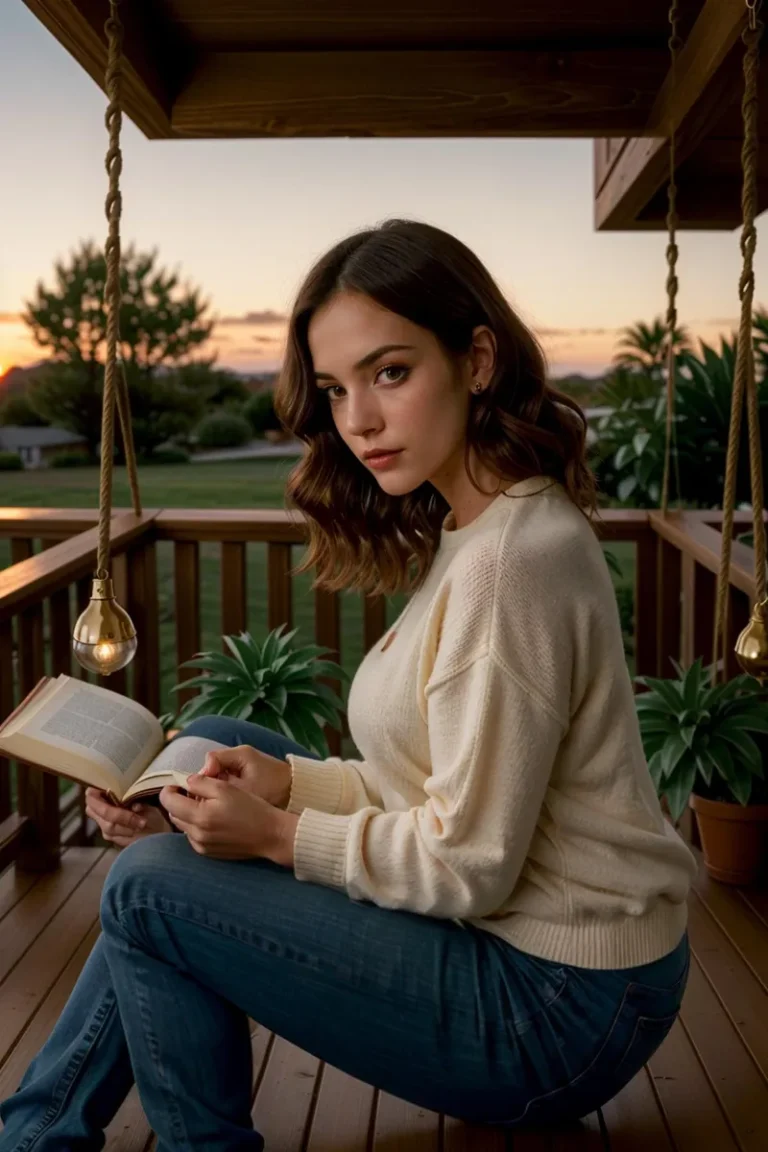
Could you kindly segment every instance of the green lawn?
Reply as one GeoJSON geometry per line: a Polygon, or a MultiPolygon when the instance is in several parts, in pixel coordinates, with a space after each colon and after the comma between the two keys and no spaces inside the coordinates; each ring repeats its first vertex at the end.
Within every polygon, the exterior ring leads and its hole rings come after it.
{"type": "MultiPolygon", "coordinates": [[[[140,476],[142,503],[147,508],[224,508],[283,507],[284,481],[296,458],[141,467],[140,476]]],[[[31,507],[98,507],[98,468],[3,473],[0,485],[3,505],[31,507]]],[[[178,680],[175,662],[175,615],[173,591],[173,544],[161,541],[157,547],[160,632],[161,711],[173,711],[175,698],[170,688],[178,680]]],[[[218,544],[201,545],[201,619],[203,648],[220,647],[221,591],[219,581],[218,544]]],[[[266,544],[247,545],[248,628],[257,638],[267,634],[266,544]]],[[[342,594],[342,664],[352,676],[363,655],[361,596],[357,594],[342,594]]],[[[314,603],[310,588],[312,573],[294,577],[294,625],[300,630],[296,640],[308,643],[314,640],[314,603]]],[[[622,566],[622,578],[614,577],[617,586],[631,587],[634,579],[634,545],[623,543],[610,546],[622,566]]],[[[115,506],[131,506],[125,468],[115,469],[113,501],[115,506]]],[[[388,606],[388,620],[393,620],[402,608],[404,596],[393,597],[388,606]]],[[[0,539],[0,569],[10,562],[10,542],[0,539]]],[[[299,563],[301,549],[294,549],[294,562],[299,563]]],[[[353,754],[352,746],[345,741],[345,754],[353,754]]]]}

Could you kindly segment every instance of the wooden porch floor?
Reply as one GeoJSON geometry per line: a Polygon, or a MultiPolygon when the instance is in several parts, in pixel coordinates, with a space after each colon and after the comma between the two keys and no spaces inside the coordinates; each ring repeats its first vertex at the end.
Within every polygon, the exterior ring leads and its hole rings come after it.
{"type": "MultiPolygon", "coordinates": [[[[494,1130],[478,1130],[412,1106],[350,1078],[253,1024],[252,1036],[254,1060],[254,1122],[266,1139],[267,1152],[478,1152],[605,1152],[764,1152],[768,1145],[768,891],[735,891],[708,881],[702,871],[690,900],[690,933],[694,957],[681,1019],[649,1066],[602,1111],[571,1131],[506,1135],[494,1130]]],[[[8,870],[0,876],[0,1100],[14,1091],[28,1063],[49,1033],[99,932],[98,911],[100,892],[115,851],[96,848],[71,848],[64,853],[60,871],[37,878],[8,870]]],[[[108,1152],[151,1152],[154,1141],[134,1088],[106,1133],[108,1152]]]]}

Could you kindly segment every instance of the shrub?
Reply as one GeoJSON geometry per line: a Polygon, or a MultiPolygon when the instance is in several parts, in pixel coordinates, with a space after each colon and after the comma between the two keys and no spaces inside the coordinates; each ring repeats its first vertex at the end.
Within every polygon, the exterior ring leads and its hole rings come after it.
{"type": "Polygon", "coordinates": [[[17,452],[9,451],[0,451],[0,471],[9,471],[20,470],[24,467],[21,457],[17,452]]]}
{"type": "Polygon", "coordinates": [[[55,454],[51,459],[50,463],[53,468],[70,468],[87,466],[95,464],[87,453],[81,450],[67,450],[55,454]]]}
{"type": "Polygon", "coordinates": [[[272,392],[264,392],[253,395],[244,406],[243,414],[248,420],[255,435],[262,435],[267,431],[280,430],[281,425],[274,408],[274,398],[272,392]]]}
{"type": "Polygon", "coordinates": [[[207,416],[197,427],[198,446],[205,448],[215,448],[238,447],[248,443],[252,436],[252,429],[248,420],[241,416],[225,411],[220,411],[207,416]]]}
{"type": "Polygon", "coordinates": [[[156,449],[150,456],[141,458],[140,463],[147,464],[181,464],[188,463],[191,455],[183,448],[175,446],[169,446],[156,449]]]}

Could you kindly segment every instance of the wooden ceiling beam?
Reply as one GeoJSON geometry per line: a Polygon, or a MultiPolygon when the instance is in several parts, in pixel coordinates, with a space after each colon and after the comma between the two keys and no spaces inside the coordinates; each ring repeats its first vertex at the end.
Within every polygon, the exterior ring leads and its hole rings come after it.
{"type": "MultiPolygon", "coordinates": [[[[150,13],[146,7],[133,2],[120,5],[119,13],[124,29],[124,50],[122,104],[127,115],[148,138],[163,138],[173,135],[170,120],[170,113],[176,86],[181,82],[181,69],[186,66],[186,50],[178,40],[170,57],[167,52],[169,29],[158,7],[150,13]],[[172,62],[171,69],[166,65],[167,58],[172,62]]],[[[107,58],[107,45],[104,25],[110,9],[104,0],[23,0],[30,10],[103,90],[107,58]]]]}
{"type": "Polygon", "coordinates": [[[174,135],[185,137],[287,137],[564,136],[617,135],[644,132],[664,67],[664,53],[630,50],[536,52],[453,50],[213,52],[199,60],[174,104],[170,118],[174,135]]]}
{"type": "Polygon", "coordinates": [[[745,0],[707,0],[678,56],[674,78],[670,69],[654,103],[643,135],[626,139],[618,149],[614,148],[609,164],[600,162],[600,145],[596,142],[595,203],[595,228],[602,231],[633,228],[648,203],[667,182],[669,173],[668,136],[673,125],[676,136],[676,162],[681,165],[715,125],[718,118],[733,100],[734,85],[738,83],[740,60],[732,51],[746,23],[745,0]]]}

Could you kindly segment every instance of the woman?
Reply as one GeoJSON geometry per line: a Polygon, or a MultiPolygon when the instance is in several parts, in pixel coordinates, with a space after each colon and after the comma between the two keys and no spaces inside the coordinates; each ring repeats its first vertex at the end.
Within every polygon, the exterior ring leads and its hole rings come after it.
{"type": "Polygon", "coordinates": [[[106,880],[101,907],[102,934],[52,1035],[1,1110],[1,1152],[101,1147],[102,1132],[135,1079],[160,1151],[263,1148],[251,1124],[248,1016],[353,1076],[431,1109],[480,1123],[533,1125],[583,1116],[620,1090],[657,1048],[678,1014],[687,975],[686,899],[695,861],[662,815],[643,757],[611,580],[593,529],[594,483],[585,460],[585,423],[578,406],[546,385],[542,353],[479,260],[454,237],[426,224],[394,219],[340,242],[312,268],[293,310],[277,399],[281,419],[309,448],[288,482],[289,501],[307,516],[310,538],[307,562],[324,588],[413,593],[397,623],[366,655],[349,693],[349,724],[362,760],[315,759],[292,743],[253,725],[211,716],[193,728],[230,748],[210,756],[185,793],[166,787],[159,799],[179,837],[156,810],[122,811],[89,789],[88,810],[121,851],[106,880]]]}

